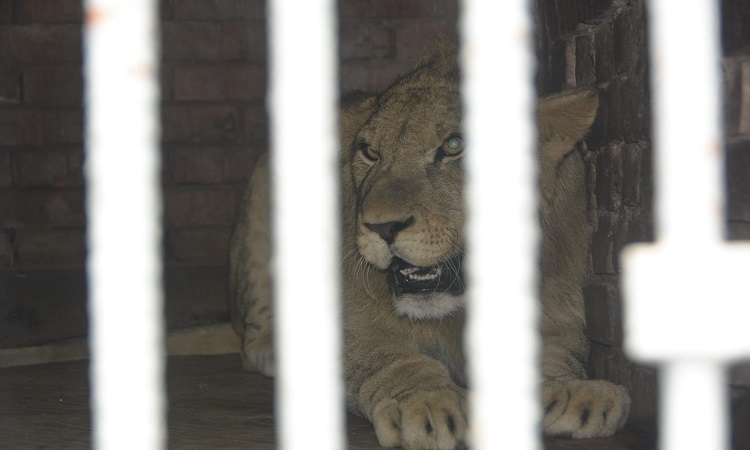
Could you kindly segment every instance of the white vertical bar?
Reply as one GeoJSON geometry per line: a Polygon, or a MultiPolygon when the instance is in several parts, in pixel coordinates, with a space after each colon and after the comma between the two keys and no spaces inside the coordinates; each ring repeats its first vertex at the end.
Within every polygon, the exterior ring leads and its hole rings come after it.
{"type": "Polygon", "coordinates": [[[86,102],[86,160],[90,299],[89,308],[91,325],[93,446],[99,449],[156,449],[164,446],[163,354],[159,216],[161,207],[159,194],[157,49],[156,32],[156,2],[152,0],[88,0],[86,4],[85,50],[86,102]]]}
{"type": "Polygon", "coordinates": [[[461,27],[466,130],[472,150],[467,157],[467,196],[469,211],[466,234],[470,251],[470,297],[468,341],[471,388],[471,447],[481,449],[497,449],[501,448],[530,449],[539,447],[538,415],[537,341],[535,264],[537,223],[533,197],[536,187],[533,167],[535,154],[533,74],[530,7],[527,1],[500,1],[464,0],[461,27]],[[502,124],[503,145],[498,147],[498,124],[502,124]],[[503,283],[497,283],[497,273],[504,274],[503,283]],[[502,222],[503,230],[496,229],[502,222]]]}
{"type": "Polygon", "coordinates": [[[341,385],[341,337],[338,261],[340,225],[337,190],[338,182],[336,123],[336,40],[335,3],[331,0],[279,0],[269,2],[270,42],[270,97],[273,185],[275,195],[274,226],[275,277],[277,316],[276,328],[279,347],[277,397],[280,415],[278,440],[283,449],[308,449],[312,446],[335,450],[344,447],[343,418],[343,391],[341,385]]]}
{"type": "Polygon", "coordinates": [[[656,165],[658,172],[658,184],[655,194],[657,234],[666,241],[691,242],[717,242],[722,236],[721,164],[723,151],[720,118],[721,89],[718,0],[697,0],[681,3],[678,15],[672,2],[655,0],[649,3],[650,18],[652,83],[654,91],[656,165]]]}
{"type": "Polygon", "coordinates": [[[750,246],[720,243],[723,214],[720,179],[723,148],[720,124],[720,59],[718,2],[711,0],[681,2],[679,14],[675,14],[674,3],[652,0],[649,5],[652,76],[655,116],[657,244],[631,246],[623,252],[624,266],[626,345],[636,358],[664,364],[662,376],[661,449],[676,450],[688,448],[723,449],[729,445],[726,422],[728,403],[723,364],[750,351],[745,320],[749,313],[744,272],[750,265],[750,246]]]}
{"type": "Polygon", "coordinates": [[[674,362],[668,365],[660,372],[661,402],[664,406],[661,430],[663,449],[708,449],[729,448],[727,419],[729,405],[727,399],[725,371],[721,364],[691,361],[693,362],[674,362]],[[696,414],[696,409],[701,412],[696,414]]]}

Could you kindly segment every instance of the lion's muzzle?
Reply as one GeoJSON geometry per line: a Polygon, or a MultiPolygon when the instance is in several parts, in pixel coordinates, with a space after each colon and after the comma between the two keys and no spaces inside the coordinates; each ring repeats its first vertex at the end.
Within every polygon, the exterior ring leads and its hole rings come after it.
{"type": "Polygon", "coordinates": [[[462,268],[462,259],[459,255],[448,260],[440,262],[436,266],[426,267],[414,266],[399,258],[394,258],[389,268],[389,279],[393,290],[396,295],[424,293],[448,293],[454,295],[462,295],[465,289],[465,283],[462,268]]]}

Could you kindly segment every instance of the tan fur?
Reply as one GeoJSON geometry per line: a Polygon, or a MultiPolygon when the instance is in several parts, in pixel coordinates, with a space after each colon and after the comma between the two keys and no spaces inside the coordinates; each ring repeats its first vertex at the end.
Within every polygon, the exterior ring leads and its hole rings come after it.
{"type": "MultiPolygon", "coordinates": [[[[401,78],[379,95],[354,95],[344,101],[341,110],[342,205],[344,242],[345,377],[347,408],[373,422],[381,446],[412,448],[453,448],[463,441],[467,423],[463,341],[463,296],[443,294],[396,296],[387,280],[386,269],[394,255],[416,266],[428,267],[463,253],[463,170],[460,156],[439,158],[437,150],[460,129],[460,102],[455,47],[445,45],[424,57],[413,72],[401,78]]],[[[629,410],[628,391],[607,381],[586,381],[585,367],[588,359],[582,292],[589,243],[585,212],[584,166],[579,154],[572,149],[594,120],[598,102],[596,91],[574,90],[540,100],[538,107],[541,223],[543,232],[541,262],[544,348],[542,365],[545,432],[581,438],[611,435],[623,426],[629,410]]],[[[268,201],[265,159],[255,169],[232,246],[232,290],[239,323],[244,323],[245,360],[265,373],[272,373],[270,342],[270,282],[267,271],[269,231],[267,227],[268,201]],[[263,311],[263,316],[253,317],[252,311],[263,311]]],[[[498,133],[498,147],[503,149],[502,133],[498,133]]]]}

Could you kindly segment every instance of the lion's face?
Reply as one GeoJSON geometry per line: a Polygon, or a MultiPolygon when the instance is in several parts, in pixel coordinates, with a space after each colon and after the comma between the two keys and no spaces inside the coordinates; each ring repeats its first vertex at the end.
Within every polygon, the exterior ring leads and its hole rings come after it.
{"type": "Polygon", "coordinates": [[[461,272],[462,232],[464,222],[462,157],[465,150],[460,128],[460,96],[457,84],[451,80],[429,77],[413,77],[397,83],[377,99],[373,113],[355,135],[350,163],[357,198],[356,241],[358,249],[364,259],[378,269],[389,271],[396,311],[413,319],[440,318],[462,307],[463,281],[461,272]]]}
{"type": "MultiPolygon", "coordinates": [[[[464,249],[463,156],[466,151],[460,125],[461,117],[458,75],[455,53],[444,51],[426,56],[413,72],[400,79],[377,97],[360,97],[343,109],[342,134],[345,144],[345,160],[351,177],[346,195],[356,207],[353,227],[346,239],[355,239],[358,252],[374,268],[388,272],[396,312],[414,319],[440,319],[463,307],[464,280],[461,268],[464,249]]],[[[569,264],[565,258],[573,251],[565,247],[586,248],[585,224],[572,211],[585,210],[585,193],[577,190],[582,188],[583,167],[580,158],[566,158],[591,125],[596,114],[598,98],[595,90],[575,89],[540,99],[537,111],[540,145],[538,149],[541,226],[545,237],[541,258],[542,265],[547,273],[556,273],[569,264]]]]}

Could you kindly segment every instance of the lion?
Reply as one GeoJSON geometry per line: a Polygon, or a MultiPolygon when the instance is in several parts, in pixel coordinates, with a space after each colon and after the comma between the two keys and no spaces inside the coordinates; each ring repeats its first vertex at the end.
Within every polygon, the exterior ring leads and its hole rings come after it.
{"type": "MultiPolygon", "coordinates": [[[[403,75],[380,94],[355,93],[344,98],[340,110],[340,157],[343,229],[344,362],[346,405],[351,412],[369,419],[382,447],[453,449],[464,443],[467,427],[467,381],[463,349],[465,289],[462,261],[464,254],[463,154],[470,150],[461,134],[461,106],[456,46],[443,44],[428,52],[410,73],[403,75]]],[[[589,246],[584,165],[574,145],[584,137],[595,118],[598,105],[597,91],[577,88],[541,99],[537,107],[540,223],[542,231],[540,292],[541,302],[543,427],[545,434],[584,438],[610,436],[622,428],[628,416],[630,401],[627,389],[608,381],[587,379],[588,348],[582,290],[589,246]]],[[[242,336],[243,365],[271,376],[275,373],[271,303],[273,287],[269,270],[270,249],[268,159],[264,155],[253,170],[230,243],[230,299],[234,327],[242,336]]]]}

